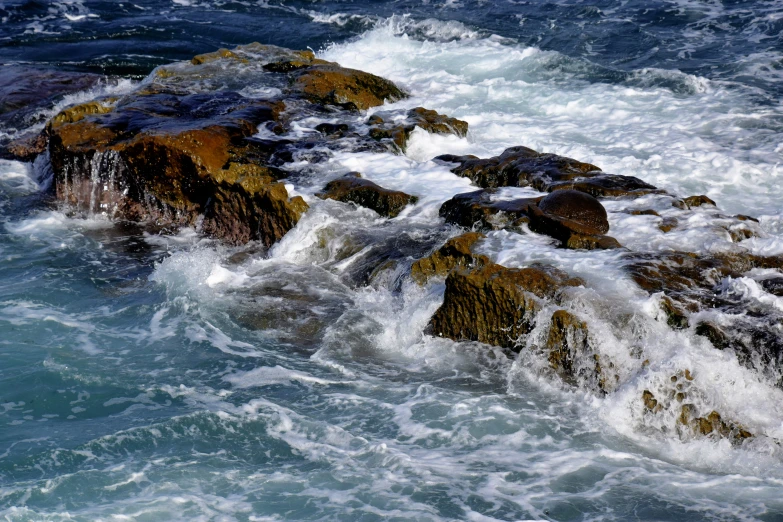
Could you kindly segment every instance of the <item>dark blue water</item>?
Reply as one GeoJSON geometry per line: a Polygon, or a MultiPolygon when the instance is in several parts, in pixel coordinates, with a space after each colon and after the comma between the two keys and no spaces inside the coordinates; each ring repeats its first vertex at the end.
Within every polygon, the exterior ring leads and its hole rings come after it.
{"type": "Polygon", "coordinates": [[[485,35],[497,34],[523,44],[582,58],[605,68],[607,79],[615,72],[647,68],[674,69],[708,78],[736,81],[762,89],[771,103],[780,102],[783,65],[783,16],[777,0],[725,1],[678,0],[571,2],[462,0],[402,1],[221,1],[190,0],[178,2],[140,0],[135,2],[70,1],[66,2],[0,1],[0,63],[35,63],[114,74],[146,74],[152,66],[220,48],[255,41],[297,48],[311,47],[315,49],[356,36],[373,25],[376,20],[406,13],[414,19],[456,20],[485,35]],[[331,23],[317,22],[331,17],[331,23]]]}

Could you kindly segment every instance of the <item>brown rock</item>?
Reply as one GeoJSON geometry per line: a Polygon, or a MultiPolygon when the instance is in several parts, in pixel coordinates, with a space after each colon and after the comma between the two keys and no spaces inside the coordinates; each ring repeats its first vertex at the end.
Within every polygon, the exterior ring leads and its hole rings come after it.
{"type": "Polygon", "coordinates": [[[565,382],[574,385],[587,381],[589,387],[599,391],[606,391],[607,384],[600,365],[598,355],[594,353],[589,343],[588,330],[587,324],[577,318],[571,313],[565,310],[557,310],[552,316],[545,346],[548,353],[548,359],[551,367],[565,382]]]}
{"type": "Polygon", "coordinates": [[[706,205],[716,206],[716,203],[705,195],[698,195],[675,200],[672,205],[676,207],[684,210],[706,205]]]}
{"type": "Polygon", "coordinates": [[[415,204],[418,200],[417,196],[412,196],[400,191],[389,190],[381,187],[371,181],[362,178],[354,174],[329,182],[319,196],[325,199],[332,199],[343,202],[352,202],[358,205],[374,210],[380,215],[391,218],[396,217],[408,204],[415,204]]]}
{"type": "Polygon", "coordinates": [[[488,264],[477,268],[453,270],[447,277],[443,304],[436,312],[430,323],[432,331],[435,335],[447,337],[458,341],[465,340],[478,341],[518,351],[520,338],[530,332],[535,315],[541,309],[537,299],[554,297],[563,286],[577,286],[584,283],[552,267],[534,266],[518,269],[507,268],[496,264],[488,264]]]}
{"type": "Polygon", "coordinates": [[[491,264],[488,256],[472,253],[472,247],[477,241],[486,237],[482,234],[477,232],[468,232],[447,241],[444,245],[427,257],[415,261],[411,268],[411,275],[416,282],[423,284],[431,277],[444,276],[457,267],[468,268],[473,268],[491,264]]]}
{"type": "Polygon", "coordinates": [[[50,121],[46,129],[58,198],[86,212],[104,212],[119,218],[176,225],[193,224],[204,215],[203,230],[232,244],[257,239],[270,246],[293,227],[308,205],[299,197],[289,199],[284,186],[276,182],[278,172],[258,164],[265,154],[255,143],[244,139],[254,134],[259,123],[277,119],[284,106],[280,103],[248,100],[237,94],[223,91],[212,94],[175,95],[162,93],[132,95],[113,105],[98,101],[67,109],[50,121]]]}
{"type": "Polygon", "coordinates": [[[295,80],[294,90],[303,93],[306,98],[316,103],[340,106],[352,110],[362,110],[381,105],[387,100],[393,102],[408,96],[391,82],[380,77],[365,72],[341,67],[337,63],[307,67],[295,80]]]}
{"type": "MultiPolygon", "coordinates": [[[[619,243],[613,238],[596,234],[597,230],[603,229],[599,222],[598,226],[560,217],[543,212],[540,206],[528,206],[527,213],[530,221],[529,226],[532,231],[550,236],[560,241],[562,246],[569,248],[583,248],[587,249],[606,248],[620,248],[619,243]]],[[[608,222],[605,227],[608,231],[608,222]]]]}
{"type": "Polygon", "coordinates": [[[20,161],[31,162],[40,154],[46,151],[47,141],[45,134],[29,134],[13,140],[7,146],[7,151],[11,158],[20,161]]]}

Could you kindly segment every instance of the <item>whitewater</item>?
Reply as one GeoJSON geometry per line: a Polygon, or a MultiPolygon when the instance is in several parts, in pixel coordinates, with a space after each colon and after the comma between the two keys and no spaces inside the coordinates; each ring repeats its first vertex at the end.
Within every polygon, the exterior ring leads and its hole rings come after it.
{"type": "MultiPolygon", "coordinates": [[[[31,164],[0,159],[0,520],[113,520],[783,520],[783,393],[776,373],[752,370],[692,331],[668,328],[657,297],[640,290],[623,270],[618,251],[578,252],[559,248],[546,236],[496,231],[480,242],[477,250],[509,268],[542,260],[588,282],[573,295],[568,308],[588,320],[601,354],[613,360],[621,383],[605,397],[563,383],[548,370],[548,361],[532,350],[513,355],[478,343],[458,343],[427,334],[426,325],[443,300],[444,282],[415,285],[398,264],[365,276],[376,244],[392,244],[404,253],[408,242],[425,237],[437,245],[460,232],[437,215],[443,201],[476,188],[433,157],[445,154],[493,156],[517,144],[599,165],[604,171],[635,176],[675,194],[710,196],[724,214],[757,217],[757,236],[741,241],[741,247],[758,255],[783,255],[783,107],[758,84],[649,66],[623,72],[451,20],[324,12],[297,10],[317,26],[360,26],[357,36],[316,48],[317,57],[389,78],[412,96],[356,116],[357,122],[380,110],[426,107],[470,123],[466,139],[415,130],[405,154],[338,151],[316,165],[303,158],[290,166],[302,174],[286,188],[312,207],[292,231],[271,248],[224,246],[191,228],[160,234],[112,221],[99,212],[82,217],[45,199],[52,174],[44,155],[31,164]],[[737,448],[728,441],[690,437],[668,431],[674,412],[652,424],[639,399],[644,390],[669,390],[672,376],[685,367],[695,376],[688,389],[692,401],[738,420],[759,436],[737,448]],[[325,181],[356,170],[381,186],[419,196],[419,202],[392,220],[379,217],[374,211],[315,197],[325,181]]],[[[729,252],[738,246],[702,209],[686,215],[662,195],[652,194],[632,201],[605,200],[612,234],[626,247],[656,251],[729,252]],[[666,235],[657,227],[661,217],[677,217],[681,226],[666,235]],[[657,210],[660,216],[628,214],[628,207],[657,210]]],[[[757,269],[741,278],[725,278],[717,291],[771,313],[783,313],[783,300],[759,284],[775,272],[757,269]]],[[[108,80],[44,109],[47,119],[71,103],[126,93],[151,77],[108,80]]],[[[67,23],[92,23],[94,16],[82,2],[63,2],[67,23]]],[[[495,198],[545,195],[530,188],[504,188],[495,198]]],[[[307,135],[319,121],[300,121],[291,135],[307,135]]],[[[545,332],[543,323],[529,335],[531,347],[545,332]]],[[[262,99],[271,93],[248,88],[242,95],[262,99]]],[[[699,312],[720,324],[722,311],[699,312]]],[[[199,2],[176,1],[183,10],[199,2]]]]}

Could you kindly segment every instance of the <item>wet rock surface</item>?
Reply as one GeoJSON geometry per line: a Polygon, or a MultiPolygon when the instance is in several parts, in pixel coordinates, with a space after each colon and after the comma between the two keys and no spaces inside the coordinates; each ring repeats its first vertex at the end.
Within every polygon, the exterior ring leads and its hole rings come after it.
{"type": "Polygon", "coordinates": [[[443,303],[434,315],[430,323],[432,334],[457,340],[477,341],[519,351],[521,340],[531,331],[535,317],[541,308],[540,299],[554,298],[562,287],[583,285],[582,281],[552,267],[543,265],[517,269],[491,263],[480,267],[457,269],[450,272],[446,279],[446,286],[443,303]]]}
{"type": "Polygon", "coordinates": [[[391,149],[405,151],[407,144],[412,132],[418,127],[432,134],[453,135],[460,137],[466,137],[468,130],[468,123],[455,118],[440,114],[435,111],[426,109],[421,106],[408,111],[405,118],[401,120],[387,113],[377,113],[370,117],[368,121],[370,128],[369,133],[372,138],[381,142],[389,144],[391,149]]]}
{"type": "Polygon", "coordinates": [[[481,159],[471,156],[442,155],[435,159],[445,162],[458,164],[451,171],[457,175],[471,179],[477,185],[484,188],[513,187],[531,187],[542,192],[569,189],[579,190],[597,197],[639,196],[659,191],[653,186],[633,176],[606,174],[597,166],[554,154],[541,153],[529,148],[520,146],[507,149],[498,156],[486,159],[481,159]]]}
{"type": "MultiPolygon", "coordinates": [[[[406,94],[386,79],[316,59],[311,51],[297,51],[251,43],[229,51],[225,49],[195,57],[191,62],[161,67],[153,75],[153,80],[132,93],[117,99],[98,100],[66,109],[49,122],[46,131],[58,198],[76,209],[89,213],[106,213],[116,218],[175,226],[200,224],[202,232],[236,245],[256,239],[270,246],[292,228],[308,207],[302,197],[290,197],[282,181],[288,174],[279,168],[314,147],[314,141],[256,138],[259,127],[273,134],[282,134],[291,122],[318,113],[350,113],[404,98],[406,94]],[[269,97],[248,97],[239,92],[250,85],[265,89],[269,97]]],[[[368,205],[386,216],[394,216],[415,197],[384,190],[365,180],[339,182],[332,186],[336,198],[368,205]]],[[[348,124],[334,124],[325,137],[325,141],[340,139],[348,124]]],[[[381,147],[370,137],[363,139],[371,147],[381,147]]]]}
{"type": "Polygon", "coordinates": [[[394,218],[408,205],[415,204],[418,198],[400,191],[389,190],[379,186],[371,181],[362,178],[359,173],[350,173],[343,177],[329,182],[319,196],[325,199],[332,199],[343,202],[351,202],[364,207],[372,209],[382,216],[394,218]]]}

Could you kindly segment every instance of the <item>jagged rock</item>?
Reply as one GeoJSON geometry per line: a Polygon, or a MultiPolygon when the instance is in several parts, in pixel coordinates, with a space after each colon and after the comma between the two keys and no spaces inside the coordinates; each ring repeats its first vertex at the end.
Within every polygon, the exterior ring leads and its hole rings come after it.
{"type": "Polygon", "coordinates": [[[728,439],[735,444],[741,444],[744,440],[754,437],[751,433],[744,429],[742,425],[730,421],[728,422],[724,421],[719,413],[713,410],[709,414],[700,417],[696,417],[694,411],[694,406],[690,404],[682,404],[681,411],[678,421],[680,424],[691,429],[694,434],[716,438],[724,438],[728,439]]]}
{"type": "Polygon", "coordinates": [[[696,325],[695,332],[696,334],[707,338],[715,348],[723,350],[729,346],[729,342],[726,335],[718,326],[711,322],[703,321],[696,325]]]}
{"type": "Polygon", "coordinates": [[[696,196],[692,196],[681,199],[677,199],[671,204],[675,207],[680,209],[685,210],[705,205],[709,205],[715,207],[717,206],[715,202],[705,195],[700,195],[696,196]]]}
{"type": "Polygon", "coordinates": [[[383,216],[392,218],[397,216],[407,205],[414,204],[418,201],[418,197],[409,195],[400,191],[389,190],[379,186],[371,181],[361,178],[359,173],[352,173],[344,177],[329,182],[319,196],[325,199],[332,199],[343,202],[352,202],[356,204],[373,210],[383,216]]]}
{"type": "Polygon", "coordinates": [[[783,277],[778,276],[772,277],[759,281],[760,285],[768,292],[779,297],[783,297],[783,277]]]}
{"type": "Polygon", "coordinates": [[[672,217],[662,218],[662,222],[657,226],[662,232],[667,233],[677,227],[679,223],[677,219],[672,217]]]}
{"type": "Polygon", "coordinates": [[[439,114],[435,111],[419,107],[409,110],[406,119],[402,121],[393,120],[387,123],[382,114],[375,114],[369,120],[371,138],[378,140],[389,140],[397,149],[405,151],[409,137],[417,126],[431,133],[446,135],[451,134],[461,137],[466,137],[468,129],[468,123],[458,119],[439,114]]]}
{"type": "Polygon", "coordinates": [[[542,192],[551,192],[556,190],[575,189],[597,197],[638,196],[661,191],[633,176],[614,175],[602,173],[597,166],[554,154],[545,154],[526,147],[519,146],[507,149],[499,156],[486,159],[480,159],[474,156],[465,156],[445,155],[437,157],[439,161],[459,164],[451,170],[457,175],[471,179],[478,186],[484,188],[495,188],[509,186],[530,186],[542,192]]]}
{"type": "Polygon", "coordinates": [[[279,239],[295,225],[307,205],[300,197],[288,198],[285,187],[276,181],[279,173],[261,165],[266,153],[249,139],[260,123],[277,120],[285,106],[280,102],[253,101],[232,92],[180,95],[159,93],[130,96],[113,104],[97,101],[67,109],[51,120],[46,129],[58,198],[89,212],[107,211],[117,218],[192,226],[203,214],[203,231],[228,242],[239,243],[257,239],[268,245],[279,239]]]}
{"type": "Polygon", "coordinates": [[[47,146],[47,140],[44,134],[40,133],[38,134],[28,134],[22,137],[12,140],[7,144],[6,149],[9,156],[15,160],[28,162],[32,161],[40,154],[45,153],[47,146]]]}
{"type": "Polygon", "coordinates": [[[677,329],[683,329],[689,327],[689,321],[687,313],[678,306],[675,303],[672,299],[666,296],[663,296],[660,301],[660,307],[666,316],[668,325],[672,328],[677,329]]]}
{"type": "Polygon", "coordinates": [[[552,267],[538,265],[525,268],[508,268],[492,263],[472,269],[458,268],[450,272],[446,279],[446,286],[443,303],[431,319],[430,326],[433,334],[459,341],[464,340],[477,341],[519,351],[518,341],[532,329],[534,317],[540,309],[539,299],[554,298],[561,288],[568,286],[578,286],[584,283],[552,267]]]}
{"type": "Polygon", "coordinates": [[[420,284],[425,284],[430,277],[444,276],[457,267],[468,268],[480,267],[491,263],[486,255],[472,253],[472,246],[481,239],[486,237],[482,234],[477,232],[468,232],[447,241],[444,245],[427,257],[420,259],[413,263],[411,270],[411,277],[420,284]]]}
{"type": "Polygon", "coordinates": [[[607,391],[607,384],[599,360],[599,356],[595,354],[590,345],[587,324],[566,310],[558,310],[553,313],[550,323],[548,335],[545,345],[548,355],[548,359],[551,367],[565,382],[575,385],[581,382],[587,382],[588,386],[599,391],[607,391]]]}
{"type": "Polygon", "coordinates": [[[469,228],[477,227],[482,230],[517,229],[521,224],[529,222],[529,205],[534,205],[542,198],[522,198],[514,200],[507,200],[493,201],[492,196],[495,192],[491,189],[459,194],[444,203],[438,212],[447,222],[469,228]]]}
{"type": "MultiPolygon", "coordinates": [[[[81,211],[106,213],[116,218],[154,222],[161,226],[201,224],[203,232],[235,244],[257,239],[269,246],[293,227],[307,207],[302,197],[289,198],[281,179],[288,175],[278,167],[293,161],[318,161],[329,156],[320,145],[344,147],[338,142],[348,134],[357,150],[383,150],[383,146],[360,130],[352,131],[355,116],[348,111],[362,110],[407,96],[389,80],[314,58],[312,51],[297,51],[255,43],[196,56],[193,60],[159,67],[139,89],[118,99],[101,99],[66,109],[50,121],[46,130],[58,197],[81,211]],[[295,139],[265,139],[254,136],[260,126],[281,135],[292,121],[329,113],[331,122],[318,125],[319,132],[295,139]],[[238,94],[250,85],[254,90],[263,85],[263,99],[238,94]]],[[[413,196],[385,190],[364,180],[337,183],[343,192],[335,197],[370,206],[384,215],[396,216],[402,207],[416,200],[413,196]]],[[[450,119],[422,109],[410,113],[436,130],[450,119]]]]}
{"type": "Polygon", "coordinates": [[[366,72],[341,67],[336,64],[318,64],[299,70],[303,72],[295,79],[294,90],[302,93],[306,98],[315,103],[338,106],[352,110],[362,110],[381,105],[387,100],[396,101],[408,96],[390,81],[366,72]]]}

